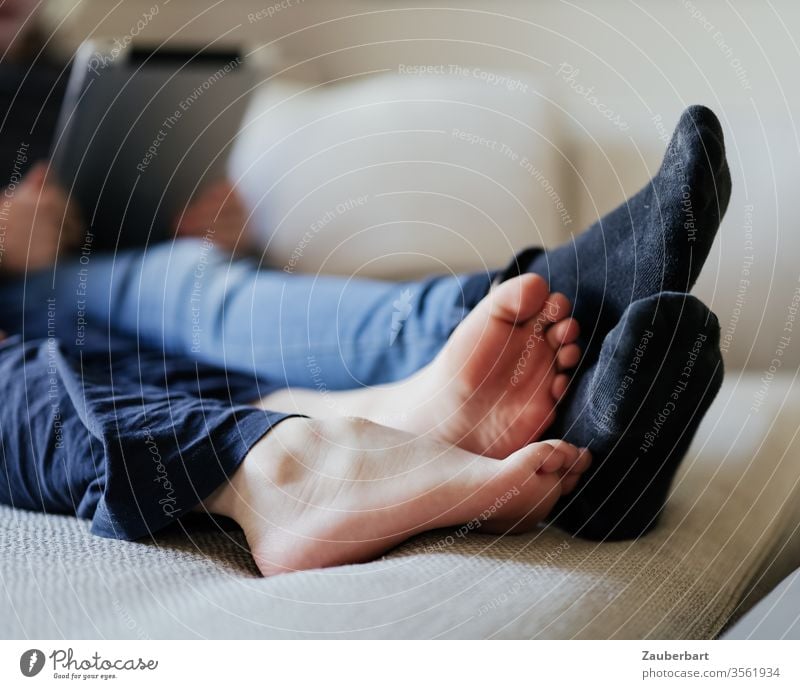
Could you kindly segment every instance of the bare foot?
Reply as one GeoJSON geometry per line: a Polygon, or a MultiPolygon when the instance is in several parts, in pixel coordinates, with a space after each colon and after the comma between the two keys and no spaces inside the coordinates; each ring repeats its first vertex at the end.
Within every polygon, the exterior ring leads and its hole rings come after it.
{"type": "Polygon", "coordinates": [[[562,441],[529,444],[500,463],[430,439],[423,439],[361,419],[342,418],[324,421],[295,418],[284,420],[256,445],[229,481],[202,503],[207,510],[234,518],[242,527],[258,567],[264,575],[365,561],[377,556],[410,537],[426,530],[464,524],[492,532],[514,532],[532,528],[550,512],[557,499],[574,485],[591,460],[588,453],[562,441]]]}
{"type": "Polygon", "coordinates": [[[418,434],[431,432],[440,439],[476,453],[492,457],[503,457],[540,438],[554,420],[556,402],[566,393],[569,377],[565,371],[578,363],[581,352],[575,342],[579,333],[578,323],[569,317],[571,305],[564,295],[549,293],[544,279],[537,275],[526,274],[505,282],[492,290],[457,328],[435,360],[410,381],[424,391],[421,404],[412,411],[405,429],[418,434]]]}
{"type": "Polygon", "coordinates": [[[575,341],[579,333],[578,323],[569,316],[571,305],[564,295],[549,293],[544,279],[535,274],[526,274],[505,282],[492,290],[455,330],[441,352],[431,364],[401,383],[327,394],[324,403],[315,391],[281,390],[261,401],[262,407],[289,412],[300,412],[319,417],[342,415],[360,416],[419,435],[428,436],[485,456],[501,458],[540,438],[554,420],[556,402],[566,393],[569,377],[566,371],[578,363],[582,352],[575,341]]]}

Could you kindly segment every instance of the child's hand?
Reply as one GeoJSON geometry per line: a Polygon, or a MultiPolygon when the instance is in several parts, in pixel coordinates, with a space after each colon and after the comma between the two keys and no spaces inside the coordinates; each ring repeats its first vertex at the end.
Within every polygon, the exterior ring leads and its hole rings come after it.
{"type": "Polygon", "coordinates": [[[22,273],[28,270],[35,270],[52,266],[62,249],[74,247],[79,242],[83,229],[83,223],[77,205],[68,198],[65,192],[48,173],[47,163],[38,163],[31,168],[15,188],[8,187],[0,193],[0,269],[4,272],[22,273]]]}
{"type": "Polygon", "coordinates": [[[219,248],[234,254],[246,252],[253,245],[247,226],[247,212],[243,201],[231,183],[225,180],[206,187],[201,193],[175,220],[174,229],[176,237],[205,237],[219,248]]]}

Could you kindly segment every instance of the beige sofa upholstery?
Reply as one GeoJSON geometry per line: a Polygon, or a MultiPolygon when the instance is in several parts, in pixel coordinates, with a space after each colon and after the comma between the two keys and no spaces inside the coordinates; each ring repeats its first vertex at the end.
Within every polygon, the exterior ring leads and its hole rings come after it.
{"type": "Polygon", "coordinates": [[[376,562],[262,579],[257,575],[239,531],[210,527],[173,530],[147,542],[127,543],[95,538],[88,533],[86,524],[74,518],[0,509],[0,636],[15,638],[311,637],[318,638],[365,637],[714,638],[764,590],[800,563],[798,480],[800,473],[796,435],[800,396],[787,379],[775,380],[758,415],[749,410],[760,379],[730,377],[709,413],[677,480],[662,523],[654,533],[636,542],[598,544],[571,539],[554,528],[516,537],[457,536],[455,532],[437,532],[413,540],[376,562]]]}

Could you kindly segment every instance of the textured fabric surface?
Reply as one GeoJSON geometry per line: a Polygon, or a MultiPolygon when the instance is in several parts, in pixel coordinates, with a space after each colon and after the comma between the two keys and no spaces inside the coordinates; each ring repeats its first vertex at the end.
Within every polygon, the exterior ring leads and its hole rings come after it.
{"type": "Polygon", "coordinates": [[[783,639],[800,640],[800,570],[795,570],[729,630],[722,637],[731,640],[740,640],[753,639],[766,640],[783,639]]]}
{"type": "Polygon", "coordinates": [[[552,100],[552,81],[529,74],[508,76],[524,78],[526,93],[505,88],[490,88],[470,75],[393,74],[388,72],[332,81],[320,88],[277,74],[256,91],[234,145],[228,170],[253,215],[251,225],[266,247],[269,264],[278,269],[288,266],[300,273],[326,273],[401,280],[449,271],[470,272],[503,265],[514,252],[530,245],[553,246],[569,240],[571,231],[579,229],[570,215],[575,209],[557,194],[566,188],[559,180],[565,172],[562,107],[552,100]],[[516,156],[516,163],[497,151],[501,143],[516,156]]]}
{"type": "Polygon", "coordinates": [[[262,579],[258,577],[238,530],[213,526],[165,533],[157,541],[121,542],[92,537],[83,521],[0,508],[0,636],[42,638],[151,638],[340,637],[709,638],[717,635],[799,522],[798,504],[800,391],[794,392],[785,381],[774,380],[756,413],[750,409],[761,383],[758,376],[743,381],[732,374],[712,407],[678,476],[661,525],[640,541],[599,544],[569,538],[555,528],[505,539],[446,530],[415,539],[374,563],[262,579]]]}

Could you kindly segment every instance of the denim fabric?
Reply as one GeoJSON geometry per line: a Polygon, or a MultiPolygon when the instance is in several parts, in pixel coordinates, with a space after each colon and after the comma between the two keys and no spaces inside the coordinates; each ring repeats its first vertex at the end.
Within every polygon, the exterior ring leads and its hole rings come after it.
{"type": "Polygon", "coordinates": [[[138,250],[67,258],[55,270],[34,274],[5,288],[7,332],[22,332],[27,337],[59,336],[69,348],[82,348],[87,327],[102,327],[137,339],[141,346],[258,377],[276,385],[337,390],[394,381],[407,377],[432,360],[461,319],[487,293],[493,276],[487,273],[468,276],[444,276],[403,283],[327,276],[297,275],[261,268],[252,260],[233,260],[202,240],[183,240],[138,250]],[[55,299],[56,321],[44,317],[48,299],[55,299]]]}

